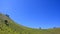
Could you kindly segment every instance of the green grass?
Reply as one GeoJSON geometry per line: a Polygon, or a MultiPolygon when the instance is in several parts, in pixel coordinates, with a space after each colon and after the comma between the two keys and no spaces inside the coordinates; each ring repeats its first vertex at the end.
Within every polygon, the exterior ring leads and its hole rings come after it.
{"type": "Polygon", "coordinates": [[[16,23],[12,19],[10,19],[10,17],[8,17],[3,14],[0,14],[0,34],[60,34],[60,28],[55,28],[55,29],[33,29],[33,28],[30,28],[20,25],[16,23]],[[5,20],[7,20],[8,21],[8,25],[5,24],[5,20]],[[9,25],[9,26],[8,25],[9,25]]]}

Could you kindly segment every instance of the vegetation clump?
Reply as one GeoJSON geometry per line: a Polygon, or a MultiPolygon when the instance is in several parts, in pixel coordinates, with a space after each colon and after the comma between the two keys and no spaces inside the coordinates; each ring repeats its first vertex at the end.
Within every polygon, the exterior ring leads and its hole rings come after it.
{"type": "Polygon", "coordinates": [[[7,26],[9,26],[8,20],[6,20],[4,21],[7,26]]]}
{"type": "Polygon", "coordinates": [[[7,13],[5,16],[9,17],[9,15],[7,13]]]}

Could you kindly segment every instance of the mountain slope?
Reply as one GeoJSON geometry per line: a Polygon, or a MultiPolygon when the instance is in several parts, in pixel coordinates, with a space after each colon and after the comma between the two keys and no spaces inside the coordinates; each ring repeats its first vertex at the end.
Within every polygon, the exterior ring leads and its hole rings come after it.
{"type": "Polygon", "coordinates": [[[52,29],[34,29],[30,28],[17,24],[12,20],[11,20],[9,16],[4,14],[0,14],[0,34],[60,34],[60,28],[52,29]]]}

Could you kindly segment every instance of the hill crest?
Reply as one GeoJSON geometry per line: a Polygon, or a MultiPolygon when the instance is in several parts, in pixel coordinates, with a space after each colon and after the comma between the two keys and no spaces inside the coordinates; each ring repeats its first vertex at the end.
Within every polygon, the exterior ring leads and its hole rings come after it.
{"type": "Polygon", "coordinates": [[[12,20],[10,19],[9,15],[5,14],[7,15],[3,14],[0,14],[0,34],[60,34],[60,28],[48,29],[34,29],[23,26],[19,25],[12,20]]]}

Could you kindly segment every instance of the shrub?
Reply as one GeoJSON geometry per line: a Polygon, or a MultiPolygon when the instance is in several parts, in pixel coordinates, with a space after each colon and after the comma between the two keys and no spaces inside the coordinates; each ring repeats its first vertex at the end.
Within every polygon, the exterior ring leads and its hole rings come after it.
{"type": "Polygon", "coordinates": [[[10,17],[8,16],[10,15],[6,14],[7,17],[10,17]]]}
{"type": "Polygon", "coordinates": [[[5,19],[5,23],[8,27],[9,25],[7,19],[6,21],[5,19]]]}
{"type": "Polygon", "coordinates": [[[53,27],[53,29],[57,28],[58,27],[53,27]]]}
{"type": "Polygon", "coordinates": [[[41,29],[41,27],[38,28],[41,29]]]}

